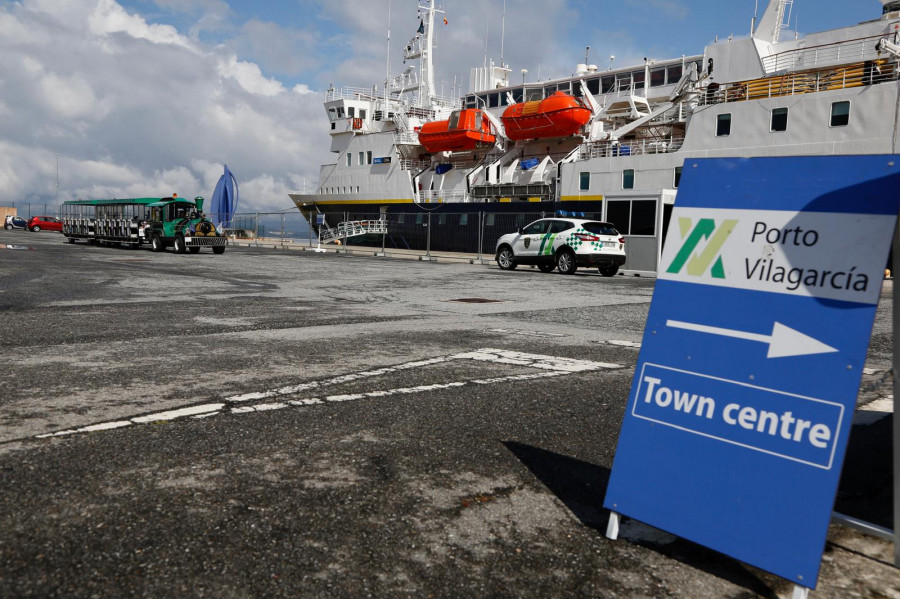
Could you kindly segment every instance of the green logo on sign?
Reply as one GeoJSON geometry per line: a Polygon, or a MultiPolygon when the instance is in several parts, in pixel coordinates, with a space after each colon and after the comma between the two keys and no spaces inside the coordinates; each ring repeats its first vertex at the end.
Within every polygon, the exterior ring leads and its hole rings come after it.
{"type": "Polygon", "coordinates": [[[717,228],[714,220],[708,218],[700,219],[694,227],[691,218],[679,218],[679,227],[681,236],[685,241],[672,263],[667,270],[668,273],[677,274],[686,266],[687,275],[696,276],[702,276],[712,265],[710,273],[713,278],[722,279],[726,278],[721,256],[719,252],[737,224],[738,220],[726,220],[717,228]],[[704,239],[708,240],[701,253],[694,253],[700,243],[704,239]]]}

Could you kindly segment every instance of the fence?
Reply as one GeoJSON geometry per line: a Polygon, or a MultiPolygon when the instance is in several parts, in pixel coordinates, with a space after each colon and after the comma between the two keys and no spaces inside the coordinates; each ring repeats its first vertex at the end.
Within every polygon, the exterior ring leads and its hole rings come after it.
{"type": "Polygon", "coordinates": [[[50,216],[59,217],[61,204],[55,203],[36,203],[14,202],[9,204],[3,203],[2,208],[10,208],[13,210],[7,212],[10,214],[19,216],[28,219],[34,216],[50,216]]]}
{"type": "MultiPolygon", "coordinates": [[[[390,212],[382,216],[387,222],[386,233],[355,236],[341,241],[342,245],[421,251],[426,255],[436,252],[453,252],[474,254],[481,258],[489,258],[493,256],[497,240],[503,235],[513,232],[535,220],[556,215],[553,211],[513,212],[471,212],[390,212]]],[[[327,229],[337,229],[339,223],[351,221],[364,221],[379,217],[370,213],[345,212],[325,214],[325,223],[322,227],[323,232],[327,229]]],[[[567,215],[573,218],[601,219],[601,213],[580,213],[567,215]]]]}

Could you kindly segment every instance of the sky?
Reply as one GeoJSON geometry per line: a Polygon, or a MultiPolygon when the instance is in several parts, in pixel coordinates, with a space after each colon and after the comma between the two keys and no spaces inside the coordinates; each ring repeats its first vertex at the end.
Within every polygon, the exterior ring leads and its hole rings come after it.
{"type": "MultiPolygon", "coordinates": [[[[415,0],[0,0],[0,203],[55,203],[78,198],[179,196],[210,196],[226,163],[240,182],[240,212],[267,212],[292,208],[288,191],[315,189],[320,165],[333,162],[323,101],[327,86],[370,87],[383,81],[387,70],[389,25],[392,72],[403,71],[401,49],[419,27],[415,0]]],[[[523,68],[528,82],[571,75],[584,58],[604,69],[612,62],[616,67],[643,64],[643,58],[669,58],[699,53],[717,38],[748,35],[755,0],[442,0],[447,24],[438,21],[435,56],[437,91],[468,93],[469,69],[491,60],[508,64],[517,83],[523,68]]],[[[794,0],[791,24],[802,34],[878,18],[882,5],[876,0],[794,0]]]]}

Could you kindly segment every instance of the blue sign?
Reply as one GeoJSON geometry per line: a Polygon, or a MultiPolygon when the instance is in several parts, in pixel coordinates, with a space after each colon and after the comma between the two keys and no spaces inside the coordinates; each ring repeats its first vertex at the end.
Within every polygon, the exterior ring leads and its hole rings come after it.
{"type": "Polygon", "coordinates": [[[822,157],[688,160],[672,215],[604,505],[608,509],[701,544],[810,588],[815,588],[893,232],[900,201],[900,170],[893,156],[822,157]]]}

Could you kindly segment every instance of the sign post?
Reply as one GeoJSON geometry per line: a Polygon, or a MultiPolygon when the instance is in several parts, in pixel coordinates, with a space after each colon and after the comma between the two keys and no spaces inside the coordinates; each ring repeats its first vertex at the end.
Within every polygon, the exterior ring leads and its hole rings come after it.
{"type": "MultiPolygon", "coordinates": [[[[800,589],[815,588],[887,259],[900,203],[900,169],[893,156],[824,157],[687,160],[677,202],[672,215],[605,502],[607,508],[721,552],[794,582],[800,589]]],[[[618,525],[617,514],[610,522],[610,536],[618,525]]]]}

